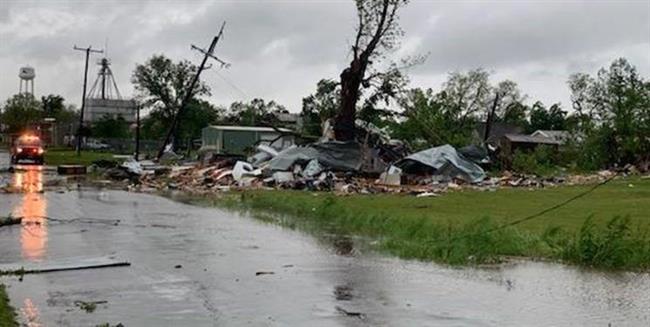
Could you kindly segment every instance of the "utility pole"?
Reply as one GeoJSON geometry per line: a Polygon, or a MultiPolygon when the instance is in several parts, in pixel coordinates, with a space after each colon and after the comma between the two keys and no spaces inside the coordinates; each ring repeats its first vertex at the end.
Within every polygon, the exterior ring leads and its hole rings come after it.
{"type": "Polygon", "coordinates": [[[86,96],[87,78],[88,68],[88,64],[90,53],[103,53],[103,50],[98,50],[92,49],[92,45],[86,48],[80,48],[75,45],[73,48],[74,50],[83,51],[86,53],[85,60],[84,81],[83,86],[82,99],[82,103],[80,113],[79,124],[77,132],[77,145],[76,149],[77,153],[77,156],[80,156],[81,146],[82,142],[81,141],[82,135],[83,121],[85,105],[86,96]]]}
{"type": "MultiPolygon", "coordinates": [[[[185,108],[193,96],[192,92],[199,79],[201,72],[207,67],[205,67],[208,57],[212,58],[219,62],[223,67],[227,67],[230,65],[213,55],[214,49],[223,33],[225,25],[224,21],[219,32],[213,39],[207,51],[193,45],[190,47],[204,54],[204,57],[198,69],[196,74],[193,78],[180,106],[173,119],[172,124],[162,145],[157,155],[156,159],[159,160],[162,156],[166,147],[175,137],[176,130],[183,112],[185,108]]],[[[173,143],[172,148],[173,150],[173,143]]]]}
{"type": "Polygon", "coordinates": [[[140,146],[140,111],[141,105],[137,103],[136,108],[136,133],[135,156],[135,160],[139,162],[140,146]]]}
{"type": "Polygon", "coordinates": [[[490,111],[488,111],[488,113],[486,121],[484,135],[483,140],[484,146],[487,142],[491,132],[492,126],[494,120],[495,112],[497,106],[499,102],[500,94],[499,92],[496,92],[495,98],[492,106],[490,111]]]}

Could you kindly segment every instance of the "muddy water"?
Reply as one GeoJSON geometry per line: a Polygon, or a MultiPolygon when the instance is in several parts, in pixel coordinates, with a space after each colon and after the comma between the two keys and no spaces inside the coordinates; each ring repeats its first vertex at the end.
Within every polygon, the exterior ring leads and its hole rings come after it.
{"type": "MultiPolygon", "coordinates": [[[[102,323],[122,323],[126,326],[609,326],[650,326],[650,274],[596,272],[554,264],[523,262],[490,269],[461,268],[455,269],[428,263],[406,261],[358,251],[341,251],[341,241],[323,242],[301,233],[221,210],[190,206],[152,195],[82,188],[64,192],[52,191],[39,192],[39,185],[49,178],[41,171],[31,170],[3,177],[25,192],[0,195],[0,214],[14,213],[32,219],[20,226],[4,227],[0,230],[0,264],[39,262],[54,265],[63,260],[81,260],[111,256],[131,262],[131,267],[73,271],[24,276],[22,283],[17,277],[1,277],[0,282],[7,284],[12,303],[18,308],[22,321],[30,326],[92,326],[102,323]],[[92,314],[80,309],[77,301],[103,301],[92,314]],[[62,221],[45,221],[41,216],[48,216],[62,221]]],[[[355,245],[347,238],[345,250],[355,245]]]]}

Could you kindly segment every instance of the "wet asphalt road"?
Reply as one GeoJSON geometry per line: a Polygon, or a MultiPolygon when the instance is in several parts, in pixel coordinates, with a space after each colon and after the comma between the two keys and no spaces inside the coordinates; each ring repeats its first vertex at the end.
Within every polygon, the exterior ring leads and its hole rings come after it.
{"type": "Polygon", "coordinates": [[[609,326],[650,326],[650,274],[592,272],[559,265],[528,262],[490,269],[454,269],[430,264],[346,251],[302,233],[261,222],[252,218],[217,209],[194,207],[156,196],[98,189],[47,189],[41,194],[42,183],[57,177],[41,169],[21,172],[0,174],[0,185],[8,182],[25,193],[0,194],[0,215],[12,214],[29,218],[22,226],[0,227],[0,264],[54,263],[110,256],[132,262],[130,267],[110,268],[25,275],[23,282],[16,277],[1,277],[0,282],[7,284],[11,302],[18,310],[22,322],[30,326],[94,326],[101,323],[121,323],[125,326],[609,326]],[[91,314],[81,310],[74,301],[104,301],[91,314]],[[48,216],[62,221],[46,221],[40,216],[48,216]],[[256,275],[257,271],[274,273],[256,275]]]}

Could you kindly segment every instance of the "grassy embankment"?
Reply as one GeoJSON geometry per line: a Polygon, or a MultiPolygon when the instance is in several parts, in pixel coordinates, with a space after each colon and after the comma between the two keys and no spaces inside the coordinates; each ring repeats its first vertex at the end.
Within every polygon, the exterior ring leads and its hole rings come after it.
{"type": "Polygon", "coordinates": [[[589,189],[592,186],[565,186],[538,190],[518,189],[500,189],[494,192],[466,191],[451,192],[435,198],[417,198],[413,196],[390,194],[337,196],[326,193],[315,193],[300,191],[246,191],[200,200],[205,203],[248,210],[263,216],[264,211],[280,214],[272,219],[286,226],[367,237],[378,241],[379,248],[401,257],[435,261],[452,264],[492,263],[508,256],[518,256],[556,260],[579,265],[611,269],[650,270],[650,179],[625,178],[614,180],[584,197],[534,219],[514,226],[500,228],[508,223],[541,211],[589,189]]]}
{"type": "Polygon", "coordinates": [[[14,309],[10,306],[8,297],[5,290],[5,286],[0,284],[0,327],[11,327],[18,326],[15,320],[16,317],[14,309]]]}
{"type": "Polygon", "coordinates": [[[48,149],[45,153],[45,164],[55,166],[65,164],[71,164],[90,165],[93,161],[102,159],[109,160],[113,160],[113,154],[105,152],[83,151],[81,152],[81,156],[77,156],[76,151],[68,149],[48,149]]]}

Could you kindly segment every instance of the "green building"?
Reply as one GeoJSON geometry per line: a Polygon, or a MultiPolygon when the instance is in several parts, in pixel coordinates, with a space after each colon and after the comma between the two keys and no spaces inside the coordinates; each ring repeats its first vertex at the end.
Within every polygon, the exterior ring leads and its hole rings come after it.
{"type": "Polygon", "coordinates": [[[269,145],[277,149],[282,149],[290,146],[294,144],[294,135],[282,133],[291,133],[291,130],[282,128],[275,129],[270,127],[242,126],[229,126],[218,125],[214,126],[209,126],[202,129],[202,151],[214,151],[221,154],[250,154],[254,149],[255,145],[260,144],[269,145]]]}

